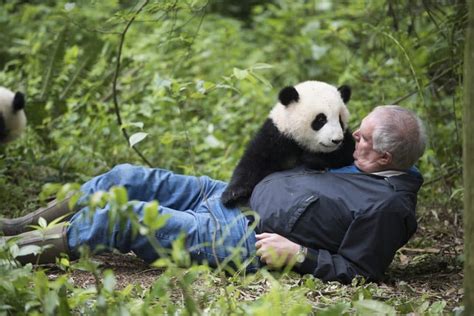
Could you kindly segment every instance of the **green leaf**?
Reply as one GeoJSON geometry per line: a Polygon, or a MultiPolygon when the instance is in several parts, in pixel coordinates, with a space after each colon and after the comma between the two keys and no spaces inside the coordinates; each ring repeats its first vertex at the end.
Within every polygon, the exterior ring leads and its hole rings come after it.
{"type": "Polygon", "coordinates": [[[72,193],[80,190],[80,184],[76,183],[66,183],[61,187],[56,195],[56,198],[61,201],[65,199],[72,194],[72,193]]]}
{"type": "Polygon", "coordinates": [[[439,315],[443,314],[444,309],[447,303],[443,300],[441,300],[433,303],[428,310],[428,313],[431,315],[439,315]]]}
{"type": "Polygon", "coordinates": [[[76,206],[81,196],[81,193],[77,192],[78,193],[73,194],[70,199],[68,203],[68,208],[71,210],[73,210],[76,206]]]}
{"type": "Polygon", "coordinates": [[[203,87],[205,90],[209,90],[214,88],[216,86],[215,83],[211,82],[207,82],[207,81],[203,83],[203,87]]]}
{"type": "Polygon", "coordinates": [[[224,84],[217,84],[216,87],[218,89],[225,89],[235,91],[236,93],[240,93],[240,89],[239,91],[237,88],[230,85],[224,84]]]}
{"type": "Polygon", "coordinates": [[[318,316],[339,316],[349,311],[350,307],[350,304],[341,302],[334,305],[329,306],[329,307],[319,311],[317,313],[318,316]]]}
{"type": "Polygon", "coordinates": [[[62,185],[58,183],[48,183],[44,185],[43,184],[42,190],[39,196],[40,200],[43,201],[50,197],[54,195],[61,189],[62,185]]]}
{"type": "Polygon", "coordinates": [[[118,205],[125,205],[128,201],[128,194],[125,188],[120,186],[116,186],[111,188],[110,193],[114,201],[115,200],[116,201],[118,205]]]}
{"type": "Polygon", "coordinates": [[[247,78],[249,73],[247,70],[243,70],[238,68],[233,68],[233,73],[236,78],[240,80],[243,80],[247,78]]]}
{"type": "Polygon", "coordinates": [[[97,191],[99,192],[95,192],[90,198],[89,203],[92,209],[94,209],[97,207],[104,207],[107,202],[107,200],[109,195],[107,192],[101,191],[97,191]]]}
{"type": "Polygon", "coordinates": [[[253,72],[251,72],[251,76],[253,77],[262,83],[266,86],[270,88],[272,88],[272,84],[267,80],[261,76],[253,72]]]}
{"type": "Polygon", "coordinates": [[[165,145],[169,145],[169,144],[173,143],[174,139],[174,135],[168,132],[167,132],[161,137],[160,138],[160,142],[165,145]]]}
{"type": "Polygon", "coordinates": [[[192,99],[201,99],[205,98],[205,95],[203,93],[197,92],[195,93],[193,93],[189,95],[189,98],[192,99]]]}
{"type": "Polygon", "coordinates": [[[178,266],[184,267],[188,267],[191,263],[190,255],[185,246],[185,234],[181,234],[173,241],[172,245],[172,249],[171,256],[174,262],[178,264],[178,266]]]}
{"type": "Polygon", "coordinates": [[[11,244],[9,250],[10,250],[10,254],[11,254],[13,258],[16,258],[20,252],[20,249],[17,244],[11,244]]]}
{"type": "Polygon", "coordinates": [[[41,251],[41,247],[36,245],[26,245],[28,246],[21,247],[17,253],[15,253],[15,257],[29,255],[31,254],[36,255],[40,253],[41,251]]]}
{"type": "Polygon", "coordinates": [[[354,308],[357,310],[358,314],[365,315],[396,315],[396,310],[391,306],[379,301],[371,300],[362,300],[358,301],[354,301],[353,304],[354,308]]]}
{"type": "Polygon", "coordinates": [[[112,270],[107,270],[104,272],[104,276],[103,285],[105,290],[111,293],[112,293],[116,285],[116,279],[112,270]]]}
{"type": "Polygon", "coordinates": [[[416,312],[422,314],[425,312],[426,312],[430,305],[430,302],[427,300],[425,300],[421,305],[416,308],[416,312]]]}
{"type": "Polygon", "coordinates": [[[258,63],[254,64],[251,68],[252,70],[269,69],[274,68],[274,66],[269,64],[263,63],[258,63]]]}
{"type": "Polygon", "coordinates": [[[53,291],[48,291],[43,299],[43,306],[45,315],[54,315],[54,312],[57,306],[59,306],[59,299],[57,293],[53,291]]]}
{"type": "Polygon", "coordinates": [[[133,147],[140,142],[145,139],[148,135],[148,133],[140,132],[139,132],[130,136],[129,140],[130,146],[131,147],[133,147]]]}
{"type": "Polygon", "coordinates": [[[42,228],[46,228],[47,226],[47,221],[42,217],[41,216],[38,220],[38,225],[42,228]]]}
{"type": "Polygon", "coordinates": [[[145,225],[154,230],[155,230],[159,227],[156,226],[160,223],[159,222],[158,201],[153,201],[148,203],[144,206],[144,216],[143,221],[145,225]]]}
{"type": "Polygon", "coordinates": [[[165,268],[171,266],[172,264],[171,260],[168,258],[159,258],[151,264],[154,267],[161,268],[165,268]]]}
{"type": "Polygon", "coordinates": [[[70,267],[70,263],[69,259],[65,258],[60,258],[59,263],[60,266],[63,267],[70,267]]]}
{"type": "Polygon", "coordinates": [[[129,123],[125,123],[121,125],[121,129],[125,129],[129,127],[136,127],[140,129],[143,129],[144,125],[144,123],[142,122],[127,122],[129,123]]]}

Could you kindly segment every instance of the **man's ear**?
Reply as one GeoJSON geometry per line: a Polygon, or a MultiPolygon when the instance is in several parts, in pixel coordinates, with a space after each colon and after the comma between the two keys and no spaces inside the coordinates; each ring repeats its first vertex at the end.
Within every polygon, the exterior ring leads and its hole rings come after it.
{"type": "Polygon", "coordinates": [[[379,164],[380,164],[384,166],[390,166],[392,163],[393,157],[391,153],[389,152],[384,152],[380,158],[379,159],[379,164]]]}

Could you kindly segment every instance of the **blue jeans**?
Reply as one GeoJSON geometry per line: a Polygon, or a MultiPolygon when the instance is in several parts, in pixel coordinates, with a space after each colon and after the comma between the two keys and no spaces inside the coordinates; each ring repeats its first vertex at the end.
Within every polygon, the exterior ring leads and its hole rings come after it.
{"type": "MultiPolygon", "coordinates": [[[[81,189],[84,194],[83,201],[89,195],[99,191],[107,191],[113,186],[124,186],[127,190],[130,203],[141,221],[143,217],[144,205],[149,201],[158,200],[160,214],[170,214],[165,226],[156,231],[155,236],[161,247],[171,249],[172,243],[181,234],[185,233],[185,245],[194,261],[201,262],[208,262],[210,266],[215,267],[235,254],[235,247],[239,248],[237,261],[243,262],[255,255],[255,232],[249,228],[249,221],[237,208],[231,209],[225,208],[219,199],[226,186],[225,182],[214,180],[206,176],[198,177],[178,175],[166,170],[148,168],[124,164],[115,167],[107,173],[96,177],[85,183],[81,189]]],[[[109,229],[108,205],[101,209],[97,209],[91,219],[87,206],[72,217],[67,233],[69,247],[73,254],[77,254],[80,245],[87,245],[93,250],[104,248],[107,250],[116,249],[124,253],[132,251],[139,257],[148,262],[152,262],[160,257],[146,236],[132,233],[132,226],[129,220],[123,227],[115,223],[111,232],[109,229]]],[[[251,271],[255,270],[259,264],[253,263],[246,268],[251,271]]]]}

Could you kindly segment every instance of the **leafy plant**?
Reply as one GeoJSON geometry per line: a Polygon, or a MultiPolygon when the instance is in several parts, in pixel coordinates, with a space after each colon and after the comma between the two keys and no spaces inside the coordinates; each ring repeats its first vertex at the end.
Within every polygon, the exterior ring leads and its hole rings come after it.
{"type": "MultiPolygon", "coordinates": [[[[425,120],[430,138],[429,147],[419,166],[426,180],[419,199],[420,219],[440,224],[438,239],[446,238],[448,228],[458,222],[461,197],[461,98],[463,35],[467,13],[464,1],[398,1],[353,2],[288,0],[234,2],[223,5],[202,0],[192,1],[29,1],[2,1],[0,13],[0,85],[27,92],[28,129],[20,140],[0,149],[0,208],[2,216],[18,216],[34,209],[62,186],[48,185],[38,200],[44,183],[80,183],[123,162],[152,165],[188,174],[205,174],[218,179],[228,180],[247,143],[274,106],[278,89],[310,78],[335,84],[349,84],[353,91],[350,126],[355,130],[360,119],[376,105],[398,103],[414,110],[425,120]]],[[[50,271],[16,264],[7,244],[0,244],[0,313],[9,314],[162,314],[268,314],[270,310],[282,314],[316,313],[326,315],[380,313],[410,313],[441,314],[452,309],[454,303],[435,297],[421,296],[403,285],[396,295],[382,285],[355,283],[350,286],[325,284],[311,277],[263,272],[250,276],[230,276],[213,271],[204,265],[190,265],[189,257],[178,240],[172,252],[163,251],[162,259],[154,263],[162,272],[148,289],[131,284],[119,290],[114,272],[102,268],[85,249],[81,260],[75,264],[63,257],[59,262],[63,274],[52,278],[50,271]],[[91,274],[96,282],[88,288],[79,288],[68,277],[78,270],[91,274]]],[[[111,215],[114,222],[133,221],[135,233],[150,236],[166,220],[158,216],[158,204],[149,204],[143,224],[134,217],[123,189],[115,190],[92,197],[92,208],[108,201],[114,205],[111,215]]],[[[421,237],[413,241],[414,246],[431,246],[437,239],[421,237]]]]}

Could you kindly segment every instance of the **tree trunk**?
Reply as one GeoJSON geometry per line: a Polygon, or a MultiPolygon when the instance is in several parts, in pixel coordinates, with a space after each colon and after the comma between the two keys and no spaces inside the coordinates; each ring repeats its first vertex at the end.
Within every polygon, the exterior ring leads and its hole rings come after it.
{"type": "Polygon", "coordinates": [[[464,295],[465,315],[474,315],[474,203],[474,122],[474,56],[474,0],[468,0],[469,11],[465,45],[464,76],[464,100],[463,123],[463,164],[464,186],[464,252],[465,256],[464,269],[464,295]]]}

